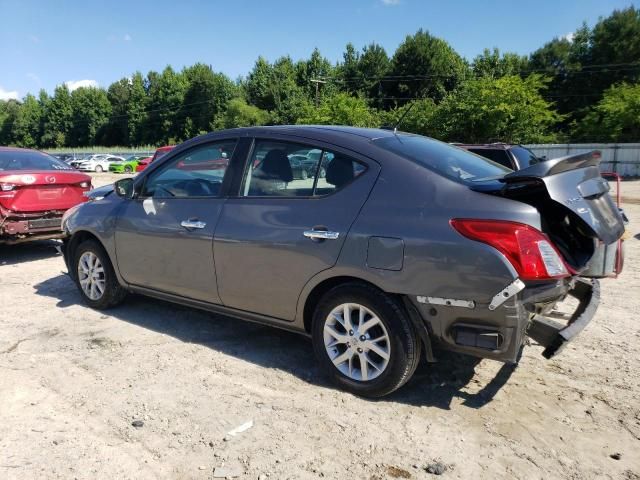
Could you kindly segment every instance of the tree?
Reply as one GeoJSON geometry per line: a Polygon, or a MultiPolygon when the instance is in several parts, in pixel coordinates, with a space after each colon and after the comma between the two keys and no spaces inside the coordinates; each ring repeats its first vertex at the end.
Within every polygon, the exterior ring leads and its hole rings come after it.
{"type": "Polygon", "coordinates": [[[323,124],[342,125],[364,127],[375,127],[379,126],[375,112],[370,109],[364,99],[352,96],[346,93],[338,93],[333,95],[323,97],[322,101],[319,107],[308,105],[303,114],[297,121],[301,124],[323,124]]]}
{"type": "Polygon", "coordinates": [[[130,101],[131,91],[131,80],[128,78],[123,78],[109,85],[107,92],[107,96],[111,107],[111,117],[106,127],[104,136],[106,145],[128,145],[129,137],[128,110],[130,101]]]}
{"type": "Polygon", "coordinates": [[[306,94],[308,99],[315,101],[317,88],[322,88],[324,95],[331,94],[336,89],[332,82],[326,83],[321,86],[311,81],[320,79],[325,80],[332,78],[334,74],[334,68],[330,62],[326,58],[322,56],[318,48],[315,48],[312,53],[309,59],[305,61],[298,61],[295,66],[297,84],[306,94]]]}
{"type": "Polygon", "coordinates": [[[390,127],[395,127],[398,123],[398,130],[430,136],[439,136],[439,132],[435,130],[434,124],[434,120],[437,109],[437,107],[433,100],[429,99],[420,99],[380,114],[381,124],[390,127]]]}
{"type": "Polygon", "coordinates": [[[406,103],[408,99],[428,97],[438,101],[444,97],[446,93],[454,88],[465,75],[467,68],[465,61],[460,57],[446,41],[435,37],[420,29],[416,34],[407,36],[397,49],[392,59],[391,75],[397,77],[397,81],[390,85],[389,91],[399,98],[397,103],[406,103]]]}
{"type": "Polygon", "coordinates": [[[552,104],[543,99],[541,93],[546,87],[546,81],[540,75],[532,75],[524,79],[518,76],[513,75],[495,79],[485,77],[467,80],[445,98],[436,111],[433,126],[434,136],[451,141],[464,141],[472,143],[481,143],[499,140],[512,143],[531,143],[548,141],[552,139],[548,132],[550,128],[561,119],[560,115],[552,109],[552,104]]]}
{"type": "Polygon", "coordinates": [[[89,87],[82,87],[75,90],[71,93],[70,99],[73,122],[71,127],[67,134],[66,145],[72,147],[98,145],[104,143],[103,134],[109,118],[111,114],[111,105],[107,94],[104,89],[89,87]]]}
{"type": "Polygon", "coordinates": [[[389,74],[391,66],[391,62],[384,48],[376,43],[372,43],[364,47],[358,63],[358,70],[362,80],[359,90],[368,98],[370,105],[382,108],[384,103],[384,99],[389,83],[383,77],[389,74]]]}
{"type": "Polygon", "coordinates": [[[128,104],[126,112],[128,128],[128,145],[142,145],[148,137],[146,134],[145,127],[147,123],[147,114],[146,110],[148,105],[148,97],[145,85],[145,80],[140,72],[136,72],[132,77],[128,104]]]}
{"type": "Polygon", "coordinates": [[[574,126],[573,137],[579,141],[637,142],[640,137],[640,84],[630,84],[624,83],[608,89],[604,94],[603,98],[597,105],[593,107],[582,121],[574,126]]]}
{"type": "Polygon", "coordinates": [[[494,50],[484,49],[483,53],[475,57],[472,63],[472,67],[473,73],[477,76],[485,76],[493,78],[499,78],[508,75],[517,75],[526,76],[528,67],[528,57],[509,52],[501,54],[498,48],[492,48],[494,50]]]}
{"type": "Polygon", "coordinates": [[[39,140],[40,121],[42,116],[42,110],[40,105],[33,95],[28,94],[23,100],[16,113],[12,128],[12,140],[18,146],[28,148],[34,148],[38,146],[39,140]]]}
{"type": "Polygon", "coordinates": [[[7,101],[0,101],[0,145],[10,145],[14,144],[13,127],[18,117],[20,108],[20,104],[17,100],[11,99],[7,101]]]}
{"type": "Polygon", "coordinates": [[[236,93],[237,88],[230,79],[223,74],[213,72],[212,67],[199,63],[184,69],[182,73],[188,85],[186,90],[181,114],[185,119],[184,139],[210,131],[215,117],[222,113],[228,102],[236,93]],[[189,124],[189,131],[185,128],[189,124]]]}
{"type": "Polygon", "coordinates": [[[74,123],[70,92],[65,84],[56,87],[52,98],[47,103],[43,113],[43,131],[40,145],[43,147],[61,147],[66,145],[67,136],[71,130],[74,123]]]}
{"type": "Polygon", "coordinates": [[[150,72],[147,78],[149,83],[148,92],[149,98],[147,124],[147,141],[152,144],[163,143],[161,144],[176,143],[182,139],[185,117],[181,109],[183,105],[186,91],[188,86],[185,76],[176,72],[168,65],[161,74],[150,72]]]}
{"type": "Polygon", "coordinates": [[[244,99],[240,98],[234,98],[228,102],[226,109],[216,120],[215,124],[216,128],[221,129],[262,125],[267,125],[270,121],[270,117],[269,113],[254,106],[248,105],[244,99]]]}

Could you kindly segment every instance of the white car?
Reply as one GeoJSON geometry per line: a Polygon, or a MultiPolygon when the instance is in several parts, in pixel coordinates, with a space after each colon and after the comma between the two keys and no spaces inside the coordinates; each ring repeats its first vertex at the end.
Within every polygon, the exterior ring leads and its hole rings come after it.
{"type": "Polygon", "coordinates": [[[124,161],[124,157],[115,156],[107,154],[94,154],[82,159],[71,162],[71,165],[75,168],[81,171],[90,171],[99,173],[108,171],[111,163],[124,161]]]}

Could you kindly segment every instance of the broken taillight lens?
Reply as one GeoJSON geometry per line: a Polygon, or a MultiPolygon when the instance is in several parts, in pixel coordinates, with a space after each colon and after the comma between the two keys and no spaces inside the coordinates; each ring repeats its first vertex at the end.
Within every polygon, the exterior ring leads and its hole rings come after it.
{"type": "Polygon", "coordinates": [[[452,219],[450,223],[454,229],[467,238],[484,243],[493,247],[505,255],[523,280],[535,280],[564,277],[569,276],[569,271],[560,254],[547,236],[535,228],[528,225],[515,222],[495,220],[461,219],[452,219]]]}

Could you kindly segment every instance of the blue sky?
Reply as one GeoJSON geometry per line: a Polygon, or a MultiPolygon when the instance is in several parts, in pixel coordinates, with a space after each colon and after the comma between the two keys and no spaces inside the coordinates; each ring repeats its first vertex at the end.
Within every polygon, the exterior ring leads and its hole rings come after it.
{"type": "Polygon", "coordinates": [[[554,37],[569,34],[584,22],[593,25],[599,17],[633,4],[631,0],[458,0],[208,0],[127,0],[34,1],[30,0],[0,0],[0,98],[20,97],[43,88],[51,92],[56,85],[66,82],[71,86],[94,84],[104,86],[135,71],[160,70],[169,64],[178,69],[197,62],[209,64],[234,79],[249,72],[259,54],[270,60],[289,54],[294,60],[308,56],[316,45],[333,63],[341,58],[346,44],[351,41],[358,49],[373,41],[380,43],[390,55],[406,35],[422,28],[446,40],[464,57],[471,59],[488,46],[526,55],[554,37]]]}

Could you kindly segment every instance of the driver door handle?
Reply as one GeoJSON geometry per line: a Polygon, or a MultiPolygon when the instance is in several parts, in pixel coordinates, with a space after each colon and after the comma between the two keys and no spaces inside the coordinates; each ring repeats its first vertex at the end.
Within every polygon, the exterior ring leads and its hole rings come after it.
{"type": "Polygon", "coordinates": [[[201,221],[195,220],[184,220],[179,224],[183,227],[187,229],[203,229],[206,227],[206,223],[201,221]]]}
{"type": "Polygon", "coordinates": [[[339,232],[330,231],[326,230],[319,230],[314,229],[310,230],[307,230],[302,233],[306,238],[322,240],[335,240],[339,238],[339,232]]]}

